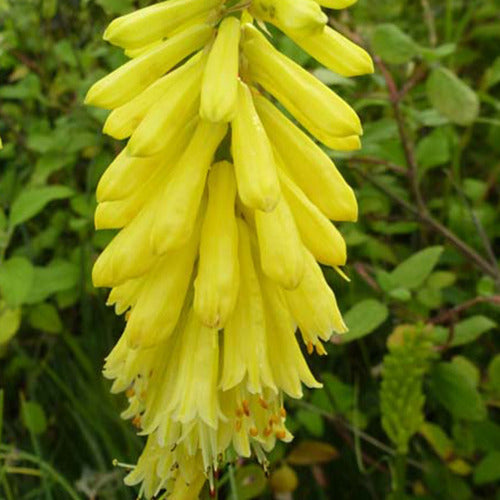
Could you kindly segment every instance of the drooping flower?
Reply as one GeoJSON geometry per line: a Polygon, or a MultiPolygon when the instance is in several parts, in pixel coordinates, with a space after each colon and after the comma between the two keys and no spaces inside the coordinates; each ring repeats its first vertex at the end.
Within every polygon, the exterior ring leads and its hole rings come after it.
{"type": "Polygon", "coordinates": [[[353,0],[266,0],[237,2],[222,0],[167,0],[114,20],[106,31],[104,39],[124,49],[130,61],[97,83],[88,92],[86,103],[111,110],[103,131],[117,139],[128,139],[127,145],[103,175],[97,189],[96,228],[120,230],[95,263],[92,277],[96,286],[112,288],[108,303],[127,318],[124,333],[107,359],[103,374],[113,380],[113,392],[126,392],[129,404],[122,416],[130,420],[148,440],[139,461],[126,480],[128,485],[141,484],[141,494],[148,498],[165,489],[173,499],[195,499],[207,478],[213,482],[214,472],[223,466],[229,448],[244,458],[255,454],[261,463],[278,440],[289,442],[292,438],[285,425],[284,397],[301,398],[303,384],[310,388],[320,387],[307,365],[295,332],[298,327],[308,353],[326,354],[322,342],[346,330],[333,293],[322,274],[320,264],[338,268],[346,263],[346,245],[332,221],[356,221],[357,207],[355,196],[329,157],[310,136],[334,150],[358,149],[362,130],[358,116],[346,102],[304,69],[280,53],[262,27],[270,22],[328,68],[346,77],[372,72],[369,54],[329,27],[321,6],[344,9],[353,0]],[[276,107],[274,99],[286,109],[292,120],[276,107]]]}

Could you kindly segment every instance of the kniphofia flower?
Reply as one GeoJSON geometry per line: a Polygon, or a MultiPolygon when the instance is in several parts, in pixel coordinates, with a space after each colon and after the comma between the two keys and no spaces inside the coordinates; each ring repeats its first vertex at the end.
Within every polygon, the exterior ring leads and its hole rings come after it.
{"type": "Polygon", "coordinates": [[[165,489],[175,500],[196,498],[207,478],[213,482],[214,472],[223,466],[229,448],[244,458],[254,454],[262,464],[278,439],[287,442],[293,439],[285,425],[284,397],[301,398],[303,384],[310,388],[320,387],[307,365],[296,335],[297,327],[308,353],[326,354],[323,343],[346,330],[334,294],[323,277],[320,264],[338,268],[346,263],[346,246],[341,234],[331,221],[356,221],[358,207],[352,190],[316,140],[334,150],[350,151],[359,147],[362,128],[356,113],[341,97],[276,49],[263,24],[270,22],[330,70],[347,77],[372,72],[373,66],[368,53],[328,26],[321,6],[344,9],[353,0],[266,0],[237,2],[220,0],[167,0],[114,20],[105,33],[106,40],[124,49],[131,60],[90,88],[86,103],[111,110],[103,131],[117,139],[128,139],[127,145],[103,175],[97,190],[96,227],[120,230],[95,263],[93,277],[95,285],[112,288],[108,303],[127,319],[124,333],[107,359],[103,374],[113,380],[113,392],[125,391],[130,405],[122,415],[131,420],[148,440],[137,465],[126,479],[127,484],[142,484],[140,493],[149,498],[165,489]],[[278,102],[288,111],[289,117],[277,107],[278,102]]]}

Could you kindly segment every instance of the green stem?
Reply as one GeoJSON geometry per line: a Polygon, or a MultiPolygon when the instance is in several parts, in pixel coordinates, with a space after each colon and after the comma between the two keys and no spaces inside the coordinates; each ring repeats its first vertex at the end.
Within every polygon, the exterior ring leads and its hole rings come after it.
{"type": "Polygon", "coordinates": [[[392,500],[403,500],[405,497],[406,473],[407,471],[407,458],[405,454],[398,453],[394,459],[392,470],[393,477],[392,478],[392,485],[393,493],[392,500]]]}

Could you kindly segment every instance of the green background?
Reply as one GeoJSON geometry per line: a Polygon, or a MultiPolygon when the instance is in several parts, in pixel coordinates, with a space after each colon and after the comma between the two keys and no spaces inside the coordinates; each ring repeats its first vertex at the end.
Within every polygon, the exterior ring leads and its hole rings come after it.
{"type": "MultiPolygon", "coordinates": [[[[364,42],[376,56],[376,75],[347,80],[321,68],[292,43],[275,33],[278,46],[352,103],[365,123],[362,151],[332,156],[355,190],[360,204],[360,222],[340,226],[349,246],[348,285],[331,270],[325,270],[352,331],[328,345],[328,358],[311,357],[312,370],[324,381],[324,390],[306,393],[303,401],[288,401],[289,424],[297,439],[290,446],[279,446],[271,456],[270,479],[251,463],[237,463],[220,473],[218,498],[272,498],[298,481],[295,499],[381,499],[385,498],[500,499],[500,371],[499,338],[500,274],[497,256],[500,237],[499,187],[500,157],[500,1],[494,0],[362,0],[346,12],[330,12],[332,24],[364,42]]],[[[121,52],[100,40],[105,26],[115,16],[152,2],[127,0],[0,0],[0,132],[5,146],[0,155],[0,475],[0,499],[134,499],[137,493],[121,485],[125,470],[112,462],[134,463],[143,444],[129,423],[120,420],[123,399],[109,394],[109,383],[101,378],[102,361],[121,332],[122,320],[105,307],[105,292],[92,289],[90,274],[92,263],[113,234],[93,231],[96,181],[122,146],[100,132],[106,113],[81,105],[88,86],[125,60],[121,52]]]]}

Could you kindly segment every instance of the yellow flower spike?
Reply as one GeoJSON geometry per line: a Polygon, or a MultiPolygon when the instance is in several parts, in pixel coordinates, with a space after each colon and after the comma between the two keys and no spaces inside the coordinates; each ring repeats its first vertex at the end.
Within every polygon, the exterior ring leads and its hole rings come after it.
{"type": "Polygon", "coordinates": [[[317,344],[319,338],[328,341],[333,333],[345,333],[347,329],[339,312],[334,293],[330,288],[323,275],[320,267],[310,253],[306,251],[306,271],[302,282],[296,290],[284,290],[285,297],[293,317],[298,325],[306,343],[317,344]]]}
{"type": "Polygon", "coordinates": [[[260,84],[283,104],[297,120],[314,134],[314,130],[319,130],[329,137],[338,138],[362,134],[362,128],[359,118],[355,112],[347,103],[310,73],[275,49],[253,25],[245,24],[244,29],[243,51],[249,62],[251,77],[260,84]]]}
{"type": "Polygon", "coordinates": [[[312,0],[261,0],[251,3],[250,12],[258,18],[264,21],[278,24],[288,29],[298,30],[305,36],[321,31],[328,21],[328,17],[322,11],[319,5],[312,0]]]}
{"type": "Polygon", "coordinates": [[[253,260],[249,230],[246,223],[238,218],[239,242],[240,278],[240,285],[238,299],[234,312],[227,322],[224,332],[224,345],[223,366],[221,378],[221,388],[225,391],[232,388],[245,381],[249,391],[253,393],[261,393],[265,386],[275,390],[275,386],[269,361],[266,337],[266,329],[262,293],[253,260]]]}
{"type": "Polygon", "coordinates": [[[168,172],[176,163],[188,144],[194,132],[197,122],[192,119],[177,136],[175,141],[171,141],[163,151],[156,155],[145,158],[133,157],[128,154],[127,148],[124,148],[121,152],[105,171],[98,184],[96,194],[97,202],[123,200],[133,194],[136,190],[137,186],[141,186],[148,182],[157,172],[162,171],[168,172]]]}
{"type": "Polygon", "coordinates": [[[301,385],[302,381],[308,388],[322,388],[321,384],[316,381],[305,361],[295,335],[295,324],[279,287],[263,276],[261,280],[263,295],[265,301],[266,321],[268,333],[269,356],[274,378],[277,386],[291,397],[296,398],[301,398],[303,394],[301,385]]]}
{"type": "Polygon", "coordinates": [[[359,0],[313,0],[317,3],[322,6],[334,9],[343,9],[349,7],[357,2],[359,0]]]}
{"type": "Polygon", "coordinates": [[[255,96],[255,103],[257,110],[268,135],[284,164],[294,180],[311,200],[330,219],[340,221],[356,221],[358,214],[357,202],[353,191],[345,181],[328,155],[303,132],[289,120],[274,106],[262,96],[255,96]]]}
{"type": "Polygon", "coordinates": [[[128,49],[140,48],[170,35],[189,20],[203,14],[208,15],[211,10],[221,5],[223,0],[168,0],[139,10],[118,18],[111,22],[104,34],[103,38],[113,44],[128,49]]]}
{"type": "Polygon", "coordinates": [[[159,210],[152,225],[149,239],[157,254],[162,254],[171,249],[181,246],[191,235],[205,187],[206,179],[214,154],[227,132],[227,124],[214,124],[201,120],[190,143],[172,173],[172,177],[160,197],[159,210]]]}
{"type": "Polygon", "coordinates": [[[218,331],[203,326],[195,313],[191,310],[185,328],[181,333],[180,348],[178,355],[178,368],[175,379],[171,381],[174,387],[168,404],[164,411],[171,412],[174,420],[186,424],[199,418],[212,428],[216,428],[219,409],[217,394],[217,389],[219,362],[219,348],[218,331]]]}
{"type": "Polygon", "coordinates": [[[239,47],[241,33],[239,20],[233,17],[228,17],[221,22],[216,39],[211,49],[204,72],[202,84],[200,114],[203,119],[213,122],[230,122],[235,116],[237,111],[238,97],[239,47]]]}
{"type": "Polygon", "coordinates": [[[299,31],[284,30],[287,35],[299,46],[326,67],[336,73],[347,77],[373,73],[374,69],[373,61],[368,53],[363,49],[333,29],[327,27],[320,33],[315,33],[309,36],[303,36],[299,31]]]}
{"type": "Polygon", "coordinates": [[[191,72],[182,79],[176,82],[157,104],[153,106],[133,133],[128,143],[127,150],[131,156],[144,157],[152,156],[171,146],[183,132],[185,125],[196,116],[199,108],[199,97],[202,67],[197,64],[196,71],[191,72]]]}
{"type": "Polygon", "coordinates": [[[260,261],[264,274],[287,289],[294,289],[299,285],[304,275],[304,246],[302,242],[294,219],[286,200],[282,197],[277,206],[272,212],[267,213],[259,211],[255,211],[255,222],[260,252],[260,261]]]}
{"type": "Polygon", "coordinates": [[[196,65],[202,64],[202,52],[199,52],[180,67],[155,82],[129,102],[113,110],[109,115],[103,127],[103,132],[117,139],[125,139],[131,136],[153,106],[155,106],[167,93],[173,87],[183,82],[185,77],[196,71],[196,65]]]}
{"type": "Polygon", "coordinates": [[[228,317],[233,311],[238,292],[239,280],[238,245],[238,231],[235,213],[236,183],[234,176],[233,166],[227,162],[221,162],[212,166],[208,181],[208,204],[202,229],[198,272],[194,285],[194,309],[203,323],[210,327],[223,328],[228,317]]]}
{"type": "Polygon", "coordinates": [[[335,227],[307,197],[293,181],[281,170],[280,175],[284,196],[288,203],[294,218],[302,240],[306,247],[320,263],[334,267],[345,265],[347,258],[347,253],[345,241],[340,233],[335,227]]]}
{"type": "Polygon", "coordinates": [[[106,109],[112,109],[122,106],[139,94],[186,57],[201,48],[209,39],[214,29],[207,25],[197,25],[163,42],[157,47],[125,64],[93,85],[86,96],[85,103],[106,109]]]}
{"type": "Polygon", "coordinates": [[[159,344],[171,335],[179,319],[191,279],[194,264],[198,250],[200,228],[195,228],[189,240],[185,245],[162,256],[154,266],[144,278],[144,284],[128,319],[124,334],[131,348],[148,348],[159,344]]]}
{"type": "Polygon", "coordinates": [[[232,123],[232,149],[239,195],[243,203],[250,208],[261,210],[267,212],[272,211],[276,206],[280,198],[280,189],[272,147],[255,109],[252,93],[246,84],[240,81],[239,86],[238,111],[235,119],[232,123]]]}

